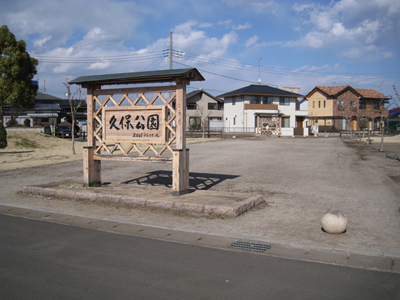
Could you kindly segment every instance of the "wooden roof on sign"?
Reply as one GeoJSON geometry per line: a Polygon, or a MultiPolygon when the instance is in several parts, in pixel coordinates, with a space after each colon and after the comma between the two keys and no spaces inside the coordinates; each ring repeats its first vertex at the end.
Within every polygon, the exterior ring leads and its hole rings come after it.
{"type": "Polygon", "coordinates": [[[124,73],[111,74],[97,75],[93,75],[81,76],[69,82],[69,84],[75,84],[86,85],[90,84],[101,85],[128,84],[144,83],[167,82],[174,82],[181,78],[186,79],[190,81],[204,81],[204,78],[196,68],[186,68],[184,69],[175,69],[159,70],[138,72],[124,73]]]}

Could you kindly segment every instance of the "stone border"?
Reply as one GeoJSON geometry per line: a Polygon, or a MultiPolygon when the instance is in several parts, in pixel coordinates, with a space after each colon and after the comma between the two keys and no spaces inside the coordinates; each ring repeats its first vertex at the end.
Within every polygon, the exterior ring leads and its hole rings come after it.
{"type": "Polygon", "coordinates": [[[118,195],[105,194],[89,193],[44,187],[36,186],[23,186],[23,193],[55,198],[62,199],[70,199],[76,201],[86,201],[92,203],[132,209],[157,209],[175,212],[189,215],[208,216],[223,218],[229,218],[236,217],[246,212],[265,201],[262,195],[253,195],[246,199],[229,206],[219,205],[199,204],[195,203],[163,200],[142,198],[118,195]]]}

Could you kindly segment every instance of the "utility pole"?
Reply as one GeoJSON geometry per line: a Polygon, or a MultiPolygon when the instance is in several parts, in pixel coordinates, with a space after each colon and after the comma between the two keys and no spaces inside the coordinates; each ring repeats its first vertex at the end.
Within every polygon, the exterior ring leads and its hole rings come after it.
{"type": "Polygon", "coordinates": [[[169,69],[173,69],[172,54],[173,49],[172,40],[172,29],[170,32],[170,42],[169,57],[169,69]]]}

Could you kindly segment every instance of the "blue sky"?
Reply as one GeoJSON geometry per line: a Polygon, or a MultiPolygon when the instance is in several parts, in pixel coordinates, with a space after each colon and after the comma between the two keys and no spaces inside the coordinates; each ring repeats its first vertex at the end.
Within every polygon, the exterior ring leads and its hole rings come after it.
{"type": "Polygon", "coordinates": [[[173,49],[179,51],[174,59],[173,68],[197,67],[207,80],[191,83],[187,91],[203,88],[215,96],[257,82],[260,75],[261,83],[281,88],[285,86],[299,87],[304,95],[317,85],[328,86],[349,84],[356,88],[369,88],[377,90],[388,96],[394,95],[393,84],[400,90],[400,0],[287,1],[259,0],[167,0],[122,1],[118,0],[69,0],[67,5],[65,1],[49,0],[2,0],[0,15],[1,25],[7,25],[17,38],[25,40],[30,54],[39,59],[38,81],[42,92],[45,80],[46,93],[65,98],[66,89],[62,82],[84,75],[143,71],[169,68],[169,61],[162,51],[169,48],[169,33],[173,30],[173,49]]]}

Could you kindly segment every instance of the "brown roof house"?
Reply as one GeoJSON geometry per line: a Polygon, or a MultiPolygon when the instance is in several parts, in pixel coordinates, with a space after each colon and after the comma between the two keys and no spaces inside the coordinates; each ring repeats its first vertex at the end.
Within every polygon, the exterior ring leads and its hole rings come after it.
{"type": "Polygon", "coordinates": [[[312,128],[312,133],[317,127],[320,132],[324,131],[328,132],[344,130],[359,130],[362,123],[372,130],[379,130],[380,126],[381,116],[387,117],[389,112],[383,108],[389,98],[373,89],[360,89],[354,88],[348,85],[342,86],[317,86],[308,93],[304,98],[308,100],[309,124],[312,128]],[[363,118],[366,122],[360,122],[363,118]]]}

